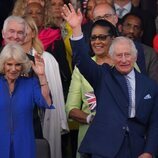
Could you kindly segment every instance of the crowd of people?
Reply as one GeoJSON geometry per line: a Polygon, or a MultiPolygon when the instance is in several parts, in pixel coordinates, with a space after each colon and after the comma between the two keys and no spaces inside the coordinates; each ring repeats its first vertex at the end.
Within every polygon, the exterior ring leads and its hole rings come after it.
{"type": "Polygon", "coordinates": [[[150,1],[150,6],[147,0],[40,0],[4,0],[0,5],[0,27],[1,31],[0,42],[1,49],[0,54],[0,79],[1,85],[0,94],[0,126],[3,127],[0,133],[0,153],[2,158],[36,158],[35,139],[44,139],[48,141],[50,149],[50,158],[156,158],[158,155],[158,84],[158,35],[156,32],[156,19],[157,15],[156,8],[158,2],[155,0],[150,1]]]}

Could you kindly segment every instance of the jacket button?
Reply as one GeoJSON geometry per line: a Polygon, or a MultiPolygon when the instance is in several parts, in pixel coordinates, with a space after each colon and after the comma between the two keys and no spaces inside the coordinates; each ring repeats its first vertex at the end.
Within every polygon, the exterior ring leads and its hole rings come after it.
{"type": "Polygon", "coordinates": [[[121,128],[124,130],[126,130],[126,127],[124,126],[121,128]]]}
{"type": "Polygon", "coordinates": [[[129,131],[129,127],[127,126],[123,126],[122,129],[127,131],[128,133],[129,131]]]}

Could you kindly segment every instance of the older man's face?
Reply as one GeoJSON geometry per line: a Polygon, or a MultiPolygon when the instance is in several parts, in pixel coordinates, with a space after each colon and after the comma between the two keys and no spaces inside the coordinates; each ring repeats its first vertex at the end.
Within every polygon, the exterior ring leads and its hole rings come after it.
{"type": "Polygon", "coordinates": [[[115,27],[118,21],[118,17],[117,16],[110,5],[105,3],[106,4],[100,4],[95,7],[93,13],[93,21],[100,20],[100,19],[104,19],[110,22],[111,22],[115,27]]]}
{"type": "Polygon", "coordinates": [[[19,23],[15,21],[9,21],[8,25],[7,26],[6,30],[3,30],[2,33],[5,44],[12,43],[17,43],[21,45],[22,44],[23,44],[25,37],[25,25],[21,23],[19,23]]]}
{"type": "Polygon", "coordinates": [[[128,42],[124,41],[120,42],[115,45],[115,48],[113,56],[113,61],[116,69],[122,74],[127,74],[133,69],[134,63],[135,63],[137,58],[131,51],[131,47],[128,42]]]}

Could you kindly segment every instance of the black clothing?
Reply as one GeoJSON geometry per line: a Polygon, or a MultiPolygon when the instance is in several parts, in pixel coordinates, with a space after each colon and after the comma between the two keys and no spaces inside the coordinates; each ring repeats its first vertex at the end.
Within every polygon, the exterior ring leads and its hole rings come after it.
{"type": "MultiPolygon", "coordinates": [[[[4,20],[10,15],[14,5],[15,1],[16,0],[1,0],[0,3],[0,32],[2,32],[1,31],[3,27],[4,20]]],[[[2,34],[0,33],[0,44],[2,43],[2,34]]]]}
{"type": "Polygon", "coordinates": [[[71,73],[68,63],[66,56],[66,52],[64,43],[62,39],[58,40],[57,39],[54,43],[54,47],[53,49],[51,44],[46,50],[47,51],[52,54],[58,63],[59,65],[59,69],[62,83],[64,96],[65,102],[67,97],[68,92],[71,79],[71,73]]]}

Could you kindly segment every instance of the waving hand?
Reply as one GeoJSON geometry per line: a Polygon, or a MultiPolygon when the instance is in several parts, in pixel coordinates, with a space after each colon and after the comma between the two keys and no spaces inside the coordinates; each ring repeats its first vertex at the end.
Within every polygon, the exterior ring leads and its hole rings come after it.
{"type": "Polygon", "coordinates": [[[71,27],[73,32],[73,35],[74,37],[82,34],[81,27],[81,25],[83,17],[81,12],[79,8],[77,12],[76,12],[72,5],[69,3],[68,6],[66,5],[63,6],[62,10],[62,14],[61,14],[62,16],[68,23],[71,27]]]}

